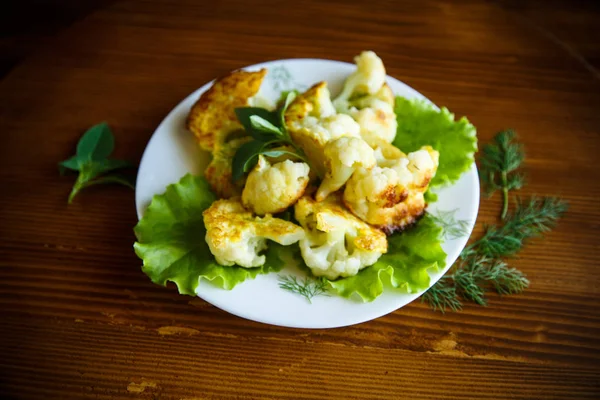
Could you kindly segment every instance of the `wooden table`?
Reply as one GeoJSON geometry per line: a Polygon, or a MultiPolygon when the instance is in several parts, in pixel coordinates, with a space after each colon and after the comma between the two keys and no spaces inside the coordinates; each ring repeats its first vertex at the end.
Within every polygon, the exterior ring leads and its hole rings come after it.
{"type": "MultiPolygon", "coordinates": [[[[582,25],[597,35],[598,16],[572,8],[557,18],[569,39],[563,42],[528,19],[532,12],[512,2],[469,1],[460,3],[435,1],[371,2],[265,1],[251,5],[239,0],[210,2],[153,0],[118,2],[80,21],[15,69],[0,84],[0,131],[2,135],[0,181],[0,302],[1,398],[192,399],[396,399],[489,398],[552,399],[598,398],[600,394],[599,185],[600,115],[599,42],[591,36],[576,35],[582,25]],[[246,321],[221,311],[199,299],[177,295],[175,288],[154,286],[142,272],[132,248],[136,219],[133,192],[123,187],[98,187],[85,191],[68,207],[66,200],[74,178],[59,178],[56,163],[72,154],[77,139],[88,126],[105,120],[113,127],[117,140],[116,157],[138,161],[154,128],[175,104],[206,81],[244,65],[280,58],[313,57],[348,61],[362,49],[373,49],[385,60],[388,72],[459,115],[467,115],[478,128],[480,143],[486,143],[500,128],[515,127],[526,146],[528,183],[522,194],[560,195],[571,203],[568,214],[545,240],[534,240],[512,265],[525,271],[533,284],[522,296],[491,297],[489,307],[468,306],[461,312],[442,315],[417,302],[379,319],[355,326],[330,330],[287,329],[246,321]]],[[[477,233],[498,214],[499,198],[482,201],[477,233]]]]}

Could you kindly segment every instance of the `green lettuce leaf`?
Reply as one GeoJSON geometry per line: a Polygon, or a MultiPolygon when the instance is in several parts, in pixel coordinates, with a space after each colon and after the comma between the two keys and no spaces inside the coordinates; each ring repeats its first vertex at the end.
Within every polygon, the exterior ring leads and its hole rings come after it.
{"type": "Polygon", "coordinates": [[[178,183],[167,186],[165,194],[156,195],[142,218],[134,229],[138,241],[134,245],[135,252],[143,261],[142,271],[150,277],[153,282],[165,286],[168,280],[174,282],[181,294],[193,295],[201,279],[207,279],[220,288],[229,290],[245,280],[254,278],[259,274],[279,271],[285,266],[281,258],[284,247],[273,242],[269,242],[269,248],[266,253],[266,261],[263,266],[249,269],[237,266],[221,266],[215,260],[205,240],[206,230],[203,221],[202,212],[209,207],[216,198],[205,179],[187,174],[178,183]]]}
{"type": "Polygon", "coordinates": [[[395,103],[395,112],[397,116],[398,125],[397,134],[393,144],[406,153],[418,150],[421,146],[430,145],[440,153],[439,166],[436,174],[431,183],[433,187],[449,184],[457,181],[461,174],[469,169],[474,161],[474,155],[477,150],[476,128],[464,117],[457,121],[454,120],[454,114],[450,113],[446,107],[438,111],[426,101],[416,99],[410,100],[397,95],[395,103]]]}
{"type": "Polygon", "coordinates": [[[364,269],[354,276],[329,282],[334,291],[344,297],[350,297],[356,294],[364,301],[372,301],[380,295],[387,285],[411,293],[427,289],[431,281],[427,270],[436,270],[445,266],[446,255],[441,246],[441,241],[442,228],[438,226],[430,216],[426,215],[411,229],[388,237],[388,253],[384,254],[373,266],[364,269]]]}

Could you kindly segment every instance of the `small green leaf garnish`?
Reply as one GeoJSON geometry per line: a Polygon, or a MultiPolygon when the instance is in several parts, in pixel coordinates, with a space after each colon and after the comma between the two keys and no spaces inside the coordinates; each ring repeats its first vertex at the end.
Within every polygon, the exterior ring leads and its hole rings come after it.
{"type": "Polygon", "coordinates": [[[483,147],[482,156],[480,160],[481,168],[481,179],[485,190],[488,196],[491,196],[496,190],[501,189],[503,196],[503,207],[501,213],[501,218],[505,220],[508,210],[508,192],[511,190],[518,190],[524,185],[524,177],[522,174],[515,172],[521,165],[524,158],[524,152],[521,145],[513,142],[516,135],[514,131],[509,129],[501,132],[496,135],[494,139],[494,143],[487,144],[483,147]]]}
{"type": "Polygon", "coordinates": [[[257,115],[251,115],[250,118],[251,125],[253,130],[259,131],[263,133],[271,134],[277,137],[283,135],[283,132],[277,127],[271,123],[267,120],[257,115]]]}
{"type": "Polygon", "coordinates": [[[254,140],[243,145],[236,152],[232,164],[232,178],[235,182],[240,179],[256,165],[259,154],[268,157],[279,157],[283,155],[290,155],[304,162],[309,163],[303,151],[293,142],[286,129],[284,117],[285,111],[297,94],[293,91],[288,92],[282,107],[276,113],[262,108],[254,107],[247,107],[235,109],[236,116],[246,131],[252,136],[254,140]],[[291,146],[294,151],[282,150],[281,146],[291,146]]]}
{"type": "Polygon", "coordinates": [[[312,298],[320,295],[329,296],[327,290],[328,285],[326,280],[322,278],[317,278],[307,277],[303,279],[300,279],[292,275],[285,276],[279,275],[279,287],[289,292],[297,294],[306,298],[308,302],[312,304],[312,298]]]}
{"type": "Polygon", "coordinates": [[[127,176],[116,174],[101,177],[99,176],[113,171],[119,169],[131,166],[129,162],[121,160],[111,159],[108,158],[114,149],[114,137],[109,127],[105,122],[92,127],[84,133],[77,146],[76,155],[59,163],[59,169],[61,174],[65,173],[67,169],[80,172],[68,198],[68,203],[71,203],[75,196],[84,188],[98,184],[117,183],[125,185],[134,189],[134,182],[127,176]]]}

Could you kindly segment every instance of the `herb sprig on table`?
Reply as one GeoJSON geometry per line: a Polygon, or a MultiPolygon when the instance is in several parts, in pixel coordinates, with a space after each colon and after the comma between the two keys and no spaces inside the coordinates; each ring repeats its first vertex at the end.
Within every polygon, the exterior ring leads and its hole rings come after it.
{"type": "Polygon", "coordinates": [[[497,190],[501,190],[503,198],[503,205],[501,213],[501,219],[505,219],[507,215],[509,203],[508,193],[512,190],[518,190],[524,185],[524,175],[516,171],[520,168],[524,158],[524,152],[521,145],[513,142],[516,136],[515,132],[509,129],[498,133],[494,139],[493,143],[485,145],[482,150],[483,154],[480,160],[481,167],[481,180],[487,195],[490,196],[497,190]]]}
{"type": "Polygon", "coordinates": [[[238,119],[243,126],[246,132],[252,136],[253,140],[244,144],[236,151],[232,163],[232,178],[235,182],[240,179],[256,165],[259,155],[276,158],[284,155],[288,155],[308,163],[307,159],[303,151],[292,141],[285,124],[284,115],[287,108],[293,101],[296,96],[296,91],[289,91],[286,96],[282,107],[277,111],[270,111],[266,109],[257,107],[250,107],[236,108],[235,112],[238,119]],[[291,148],[291,151],[285,148],[291,148]]]}
{"type": "MultiPolygon", "coordinates": [[[[525,201],[517,198],[513,212],[508,212],[508,192],[513,189],[520,188],[524,180],[522,174],[512,174],[519,166],[525,157],[521,145],[510,142],[514,137],[514,131],[502,131],[495,137],[495,144],[485,146],[480,162],[482,166],[482,180],[488,187],[502,188],[504,200],[502,214],[503,224],[487,226],[483,236],[463,249],[459,259],[449,274],[443,277],[423,295],[422,300],[428,303],[433,309],[444,312],[448,309],[456,311],[462,308],[463,300],[471,301],[483,306],[487,304],[485,292],[494,291],[502,295],[520,293],[528,287],[529,282],[522,272],[514,268],[509,267],[503,259],[517,254],[529,239],[541,236],[554,227],[558,220],[566,211],[568,207],[566,202],[554,197],[532,197],[525,201]],[[494,182],[497,176],[501,177],[498,185],[494,182]]],[[[451,227],[453,222],[447,222],[451,227]]]]}
{"type": "Polygon", "coordinates": [[[109,158],[114,149],[114,137],[109,126],[105,123],[100,123],[87,130],[78,142],[75,155],[70,158],[59,163],[59,168],[62,175],[68,170],[80,172],[68,198],[68,203],[71,203],[76,195],[83,189],[87,187],[100,184],[115,183],[134,188],[134,184],[129,177],[121,174],[113,173],[109,175],[104,175],[116,170],[132,166],[128,161],[113,159],[109,158]]]}

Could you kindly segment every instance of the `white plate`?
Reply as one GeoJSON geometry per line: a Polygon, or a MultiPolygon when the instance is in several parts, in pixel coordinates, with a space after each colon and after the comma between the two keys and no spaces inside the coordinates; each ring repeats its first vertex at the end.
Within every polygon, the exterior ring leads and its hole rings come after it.
{"type": "MultiPolygon", "coordinates": [[[[280,289],[278,285],[278,274],[266,274],[245,282],[228,291],[220,289],[203,280],[197,290],[198,297],[232,314],[255,321],[281,326],[307,328],[328,328],[352,325],[377,318],[400,308],[419,297],[422,293],[407,294],[391,289],[387,290],[373,302],[364,303],[335,296],[328,297],[320,296],[312,298],[312,304],[300,296],[280,289]]],[[[210,88],[212,81],[191,94],[174,108],[156,129],[144,152],[139,169],[136,188],[136,203],[138,218],[142,216],[153,196],[164,192],[167,185],[179,181],[186,173],[201,174],[209,160],[208,153],[200,151],[191,133],[186,130],[184,123],[190,108],[202,92],[210,88]]],[[[332,96],[340,91],[345,78],[356,69],[354,64],[318,59],[290,59],[263,63],[244,68],[248,70],[257,70],[265,66],[269,71],[259,93],[268,98],[276,100],[282,90],[305,89],[319,81],[327,80],[332,96]]],[[[439,190],[439,200],[428,208],[434,215],[437,210],[457,210],[456,217],[467,221],[469,235],[472,230],[476,219],[479,203],[479,185],[476,167],[474,166],[453,185],[439,190]]],[[[455,261],[468,240],[467,236],[445,241],[443,248],[447,254],[446,269],[430,273],[432,285],[446,272],[455,261]]],[[[408,98],[426,99],[423,95],[396,79],[388,76],[387,81],[395,94],[408,98]]],[[[282,274],[295,274],[297,269],[288,265],[282,274]]]]}

